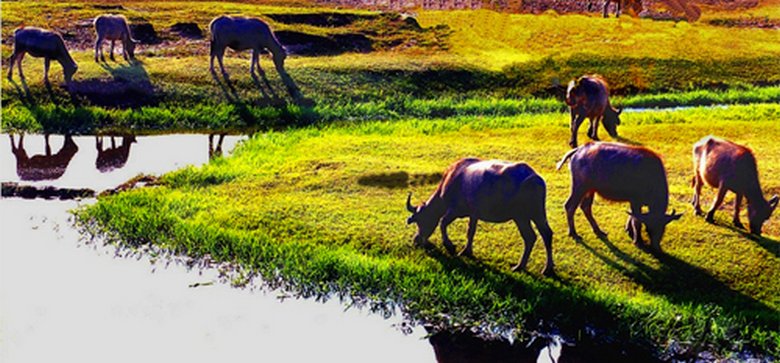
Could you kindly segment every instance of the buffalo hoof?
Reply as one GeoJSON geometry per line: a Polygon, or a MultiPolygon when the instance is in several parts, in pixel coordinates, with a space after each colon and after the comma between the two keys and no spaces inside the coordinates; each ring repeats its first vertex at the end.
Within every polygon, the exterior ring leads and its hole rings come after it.
{"type": "Polygon", "coordinates": [[[460,257],[465,257],[472,258],[474,257],[473,252],[474,251],[468,248],[464,248],[458,255],[460,257]]]}
{"type": "Polygon", "coordinates": [[[451,255],[456,255],[456,248],[451,244],[445,244],[444,246],[446,251],[451,255]]]}
{"type": "Polygon", "coordinates": [[[582,241],[582,237],[579,235],[575,233],[569,233],[569,237],[570,237],[576,241],[576,242],[580,242],[582,241]]]}
{"type": "Polygon", "coordinates": [[[521,272],[525,270],[525,266],[523,266],[519,264],[515,265],[511,268],[511,271],[516,272],[521,272]]]}
{"type": "Polygon", "coordinates": [[[705,214],[701,209],[697,208],[695,208],[695,215],[698,216],[703,216],[705,214]]]}
{"type": "Polygon", "coordinates": [[[599,239],[605,239],[608,237],[607,233],[601,230],[599,230],[594,231],[594,232],[599,239]]]}
{"type": "Polygon", "coordinates": [[[740,220],[736,219],[733,222],[734,226],[737,228],[741,229],[745,229],[744,225],[742,224],[740,220]]]}
{"type": "Polygon", "coordinates": [[[577,145],[576,141],[571,141],[567,144],[572,148],[576,148],[577,146],[577,145]]]}
{"type": "Polygon", "coordinates": [[[714,217],[714,213],[707,213],[706,218],[705,216],[705,221],[709,223],[714,224],[715,222],[714,217]]]}
{"type": "Polygon", "coordinates": [[[542,274],[547,277],[552,277],[556,276],[556,274],[553,267],[551,266],[544,266],[546,267],[542,270],[542,274]]]}

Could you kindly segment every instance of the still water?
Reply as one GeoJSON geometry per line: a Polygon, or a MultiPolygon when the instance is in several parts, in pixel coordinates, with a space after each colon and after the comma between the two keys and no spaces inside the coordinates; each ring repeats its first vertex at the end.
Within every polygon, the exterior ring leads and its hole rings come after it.
{"type": "MultiPolygon", "coordinates": [[[[275,292],[236,289],[217,282],[216,272],[191,270],[179,265],[153,266],[144,257],[140,260],[114,257],[114,249],[85,244],[71,225],[68,210],[94,201],[27,200],[16,198],[1,198],[0,206],[0,362],[236,362],[255,361],[278,362],[327,361],[358,362],[432,362],[437,358],[421,327],[407,336],[393,326],[401,323],[399,316],[388,319],[357,309],[347,310],[335,300],[324,303],[307,300],[278,300],[275,292]]],[[[51,185],[63,188],[89,188],[99,191],[115,187],[138,173],[159,174],[186,166],[206,163],[215,151],[219,138],[214,136],[210,148],[208,135],[137,136],[133,140],[117,136],[112,147],[110,138],[50,136],[48,154],[44,139],[41,135],[25,135],[20,148],[19,137],[0,136],[0,181],[39,186],[51,185]]],[[[226,156],[244,137],[226,136],[220,146],[226,156]]]]}

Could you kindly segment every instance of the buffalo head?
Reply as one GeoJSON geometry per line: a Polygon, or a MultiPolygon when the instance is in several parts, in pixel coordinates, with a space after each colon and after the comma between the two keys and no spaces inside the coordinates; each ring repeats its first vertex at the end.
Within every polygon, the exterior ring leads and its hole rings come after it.
{"type": "Polygon", "coordinates": [[[760,237],[763,224],[767,221],[777,207],[780,200],[779,195],[774,195],[768,202],[768,203],[761,207],[757,207],[752,203],[748,203],[748,215],[750,232],[760,237]]]}
{"type": "Polygon", "coordinates": [[[671,214],[652,214],[648,213],[634,214],[630,212],[628,214],[633,218],[637,219],[646,226],[648,235],[652,246],[657,249],[660,249],[660,242],[665,232],[666,225],[671,222],[680,219],[683,213],[677,214],[674,209],[671,214]]]}
{"type": "Polygon", "coordinates": [[[413,214],[407,219],[407,224],[415,223],[417,226],[417,231],[413,238],[415,245],[422,246],[429,244],[428,239],[432,234],[438,224],[439,219],[438,219],[436,214],[424,203],[416,207],[411,204],[411,199],[412,193],[409,193],[406,203],[407,210],[413,214]]]}

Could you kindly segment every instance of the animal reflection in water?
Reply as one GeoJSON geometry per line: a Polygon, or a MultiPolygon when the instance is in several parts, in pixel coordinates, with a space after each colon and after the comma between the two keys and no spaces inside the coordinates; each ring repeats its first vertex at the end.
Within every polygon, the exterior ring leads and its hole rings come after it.
{"type": "Polygon", "coordinates": [[[21,180],[28,181],[54,180],[60,178],[64,173],[73,157],[77,153],[78,148],[71,135],[64,136],[64,144],[56,154],[52,154],[48,134],[44,135],[45,145],[45,154],[29,157],[23,145],[24,135],[19,136],[18,144],[16,144],[13,135],[9,135],[12,152],[16,159],[17,165],[17,173],[21,180]]]}
{"type": "Polygon", "coordinates": [[[111,147],[104,149],[103,146],[103,137],[99,136],[96,136],[96,147],[98,154],[96,161],[96,167],[101,173],[105,173],[124,167],[127,162],[129,156],[131,145],[136,142],[136,137],[131,135],[122,137],[122,143],[117,148],[114,136],[110,136],[111,147]]]}

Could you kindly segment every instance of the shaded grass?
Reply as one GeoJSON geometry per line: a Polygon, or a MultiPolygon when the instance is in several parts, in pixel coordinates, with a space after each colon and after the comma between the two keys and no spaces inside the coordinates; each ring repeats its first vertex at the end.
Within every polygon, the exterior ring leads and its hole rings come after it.
{"type": "MultiPolygon", "coordinates": [[[[597,200],[593,212],[610,239],[600,240],[584,229],[582,244],[566,238],[562,206],[569,189],[569,173],[553,171],[554,164],[566,150],[567,118],[558,113],[501,117],[458,117],[442,120],[405,119],[392,122],[357,122],[257,134],[227,159],[218,159],[201,168],[189,168],[163,176],[163,185],[104,198],[78,213],[92,233],[104,234],[128,246],[151,244],[187,255],[237,263],[306,296],[339,296],[400,306],[408,316],[444,327],[476,328],[490,334],[524,334],[553,327],[572,337],[594,329],[610,340],[653,347],[659,354],[675,342],[693,350],[708,349],[723,353],[748,349],[777,356],[780,267],[778,253],[780,225],[775,215],[764,227],[765,237],[756,242],[725,226],[730,217],[725,211],[716,214],[717,225],[709,225],[689,212],[690,148],[701,137],[711,133],[750,145],[758,156],[763,188],[774,191],[780,186],[777,135],[780,130],[780,106],[769,104],[727,108],[625,114],[621,136],[645,144],[663,155],[670,181],[671,207],[686,212],[681,222],[670,225],[662,245],[666,253],[655,257],[636,249],[623,231],[626,205],[597,200]],[[423,200],[434,188],[435,178],[451,161],[468,156],[527,161],[546,179],[548,187],[548,215],[553,230],[558,279],[542,278],[543,248],[534,249],[527,274],[511,273],[508,268],[520,258],[521,244],[515,228],[508,224],[480,223],[475,244],[476,260],[448,257],[440,246],[428,252],[411,247],[412,228],[405,225],[404,199],[408,190],[414,192],[414,201],[423,200]]],[[[457,245],[464,244],[466,223],[462,220],[453,224],[451,233],[457,245]]],[[[578,213],[575,223],[585,229],[585,219],[578,213]]],[[[705,201],[713,196],[712,189],[706,189],[705,201]]],[[[441,245],[437,233],[431,241],[441,245]]]]}

